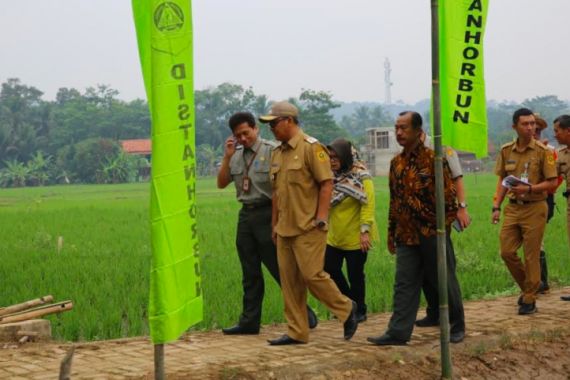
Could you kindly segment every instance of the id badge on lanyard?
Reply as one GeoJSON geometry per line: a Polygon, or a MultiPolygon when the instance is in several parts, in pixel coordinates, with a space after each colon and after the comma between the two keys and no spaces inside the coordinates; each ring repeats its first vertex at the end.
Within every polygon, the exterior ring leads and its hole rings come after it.
{"type": "Polygon", "coordinates": [[[251,186],[251,181],[249,177],[249,170],[257,154],[256,150],[248,163],[246,162],[245,155],[243,157],[245,165],[245,172],[244,177],[242,183],[242,189],[244,193],[248,193],[250,190],[251,186]]]}

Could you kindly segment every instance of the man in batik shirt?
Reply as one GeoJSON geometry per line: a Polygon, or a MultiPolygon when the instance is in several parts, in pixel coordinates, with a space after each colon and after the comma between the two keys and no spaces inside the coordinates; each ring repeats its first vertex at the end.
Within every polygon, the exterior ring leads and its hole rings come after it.
{"type": "MultiPolygon", "coordinates": [[[[382,335],[367,340],[377,345],[404,345],[410,340],[419,305],[422,281],[426,281],[437,290],[437,244],[434,151],[424,146],[420,139],[422,131],[422,117],[416,112],[407,111],[400,114],[395,125],[397,142],[403,147],[402,153],[393,158],[390,165],[389,185],[390,189],[390,205],[388,225],[388,250],[396,255],[396,275],[394,289],[393,312],[387,331],[382,335]]],[[[456,343],[463,340],[465,332],[464,314],[460,288],[455,273],[455,260],[449,238],[450,226],[457,214],[456,193],[448,164],[444,160],[444,191],[445,195],[448,295],[451,330],[450,341],[456,343]]]]}

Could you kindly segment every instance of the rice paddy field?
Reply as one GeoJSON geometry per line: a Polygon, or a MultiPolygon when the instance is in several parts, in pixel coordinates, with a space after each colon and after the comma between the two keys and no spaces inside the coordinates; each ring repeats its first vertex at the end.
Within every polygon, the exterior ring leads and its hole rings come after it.
{"type": "MultiPolygon", "coordinates": [[[[0,189],[0,307],[51,294],[59,301],[70,299],[74,302],[74,310],[50,317],[54,338],[68,341],[82,341],[148,335],[147,314],[149,271],[151,258],[149,227],[149,183],[118,185],[85,185],[6,189],[0,189]],[[60,236],[64,244],[57,248],[60,236]]],[[[202,280],[205,305],[203,322],[192,328],[197,330],[216,329],[236,323],[241,307],[241,270],[234,246],[238,206],[231,187],[225,190],[216,190],[214,177],[198,180],[198,215],[202,280]]],[[[491,208],[496,176],[489,174],[472,174],[465,177],[469,208],[474,223],[464,233],[452,233],[458,261],[458,274],[465,299],[489,298],[518,292],[499,255],[498,226],[490,223],[491,208]]],[[[388,196],[387,179],[379,177],[375,179],[377,199],[377,219],[382,240],[371,251],[367,265],[367,303],[371,312],[391,310],[394,273],[394,259],[387,251],[385,243],[388,196]]],[[[570,284],[570,258],[566,230],[566,200],[558,194],[555,216],[547,228],[545,241],[551,286],[570,284]]],[[[262,323],[280,322],[284,320],[279,289],[268,276],[262,323]]],[[[325,308],[312,298],[311,302],[322,320],[330,317],[325,308]]]]}

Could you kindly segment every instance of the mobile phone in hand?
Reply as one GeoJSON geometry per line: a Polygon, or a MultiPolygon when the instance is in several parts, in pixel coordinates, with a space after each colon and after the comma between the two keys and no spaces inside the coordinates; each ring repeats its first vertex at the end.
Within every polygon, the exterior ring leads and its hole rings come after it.
{"type": "Polygon", "coordinates": [[[463,229],[458,219],[455,219],[452,224],[452,227],[458,232],[463,232],[463,229]]]}

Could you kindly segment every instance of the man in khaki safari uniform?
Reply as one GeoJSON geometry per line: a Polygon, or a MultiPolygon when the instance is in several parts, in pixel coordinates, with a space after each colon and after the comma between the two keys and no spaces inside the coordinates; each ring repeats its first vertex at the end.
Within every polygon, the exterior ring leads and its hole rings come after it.
{"type": "MultiPolygon", "coordinates": [[[[557,163],[558,174],[563,176],[566,180],[566,190],[563,195],[568,199],[570,188],[570,115],[563,115],[558,117],[554,121],[554,134],[559,144],[567,146],[559,151],[557,163]]],[[[567,229],[569,244],[570,242],[570,202],[567,207],[567,229]]],[[[561,296],[561,299],[565,301],[570,301],[570,295],[566,296],[561,296]]]]}
{"type": "Polygon", "coordinates": [[[282,292],[285,306],[285,314],[288,324],[288,333],[278,338],[269,341],[270,345],[282,345],[307,343],[309,339],[309,329],[306,309],[307,289],[335,315],[339,320],[344,322],[344,339],[349,340],[357,330],[356,304],[341,293],[331,278],[323,269],[326,243],[328,211],[332,192],[333,178],[328,153],[322,144],[312,137],[305,135],[299,126],[297,107],[285,101],[274,103],[268,115],[258,118],[263,123],[268,123],[275,137],[282,144],[274,149],[271,162],[270,179],[273,187],[272,208],[273,237],[276,242],[282,292]]]}
{"type": "Polygon", "coordinates": [[[514,141],[503,145],[497,159],[495,172],[499,177],[492,210],[492,221],[495,225],[499,221],[501,204],[506,196],[509,200],[504,212],[504,220],[500,233],[500,243],[501,257],[523,293],[518,302],[520,316],[537,312],[535,301],[540,282],[540,270],[539,257],[547,216],[546,192],[557,185],[557,174],[553,152],[533,137],[536,126],[535,117],[531,110],[522,107],[513,114],[513,127],[519,137],[514,141]],[[502,183],[508,175],[518,178],[506,187],[502,183]],[[517,251],[522,245],[524,253],[524,265],[517,255],[517,251]]]}

